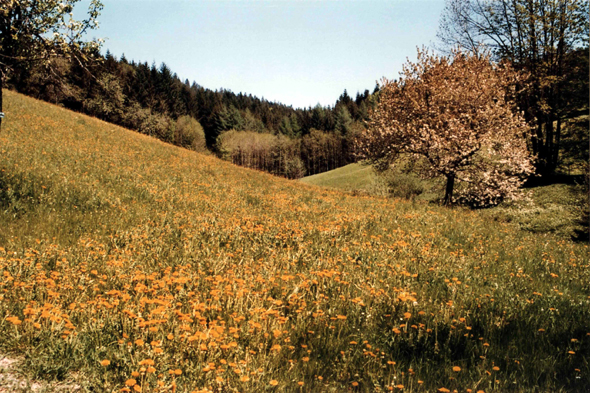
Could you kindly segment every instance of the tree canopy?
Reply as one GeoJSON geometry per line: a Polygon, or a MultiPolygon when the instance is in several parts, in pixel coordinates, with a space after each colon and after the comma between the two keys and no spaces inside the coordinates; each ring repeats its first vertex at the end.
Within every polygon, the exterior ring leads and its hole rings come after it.
{"type": "Polygon", "coordinates": [[[450,203],[455,199],[462,199],[471,204],[479,206],[497,203],[514,192],[532,170],[532,162],[527,149],[525,135],[529,128],[521,114],[517,112],[509,89],[515,85],[517,76],[508,65],[491,64],[489,54],[469,54],[457,49],[449,57],[432,55],[423,50],[418,52],[418,62],[405,64],[399,80],[394,81],[383,79],[378,103],[368,129],[361,138],[361,156],[376,164],[391,164],[400,159],[416,160],[421,174],[428,178],[443,176],[446,180],[445,203],[450,203]]]}
{"type": "Polygon", "coordinates": [[[447,48],[458,46],[466,50],[476,52],[482,48],[490,48],[495,60],[509,60],[517,70],[524,71],[527,76],[527,88],[523,90],[518,102],[528,122],[535,125],[530,132],[531,151],[537,156],[537,171],[544,175],[551,174],[558,165],[561,146],[562,123],[569,118],[576,117],[588,104],[588,39],[589,35],[588,0],[447,0],[438,35],[447,48]]]}

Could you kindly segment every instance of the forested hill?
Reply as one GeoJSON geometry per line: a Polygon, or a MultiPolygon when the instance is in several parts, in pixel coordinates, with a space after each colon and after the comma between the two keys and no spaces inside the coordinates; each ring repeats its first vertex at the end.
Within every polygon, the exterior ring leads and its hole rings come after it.
{"type": "MultiPolygon", "coordinates": [[[[227,89],[213,90],[201,86],[194,82],[184,81],[163,62],[159,67],[154,64],[130,62],[123,56],[118,60],[108,52],[98,64],[82,65],[61,59],[54,60],[50,66],[24,69],[15,74],[8,83],[14,88],[28,95],[67,107],[99,118],[176,144],[184,145],[182,135],[175,135],[175,122],[183,116],[189,116],[197,120],[202,126],[208,148],[214,149],[218,136],[226,130],[247,131],[277,135],[283,135],[292,139],[299,139],[315,130],[344,136],[352,129],[361,127],[362,122],[368,118],[371,94],[368,89],[352,98],[345,90],[333,107],[295,108],[244,93],[235,93],[227,89]]],[[[318,171],[305,169],[305,174],[318,171]]],[[[351,160],[347,158],[342,160],[343,165],[351,160]]],[[[315,165],[331,169],[330,165],[315,165]]]]}

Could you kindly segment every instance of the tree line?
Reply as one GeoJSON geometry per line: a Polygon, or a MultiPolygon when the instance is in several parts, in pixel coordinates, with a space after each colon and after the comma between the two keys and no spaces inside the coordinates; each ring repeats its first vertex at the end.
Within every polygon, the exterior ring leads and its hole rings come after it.
{"type": "Polygon", "coordinates": [[[374,103],[374,95],[368,89],[352,98],[345,90],[333,107],[316,106],[300,109],[242,93],[235,93],[226,89],[212,90],[180,78],[164,62],[159,66],[145,62],[128,61],[123,54],[119,60],[108,51],[104,56],[96,52],[93,57],[100,60],[86,63],[63,57],[53,58],[48,61],[12,70],[7,85],[22,93],[120,125],[180,146],[202,151],[208,149],[237,164],[291,178],[295,178],[330,170],[354,161],[353,140],[362,130],[374,103]]]}

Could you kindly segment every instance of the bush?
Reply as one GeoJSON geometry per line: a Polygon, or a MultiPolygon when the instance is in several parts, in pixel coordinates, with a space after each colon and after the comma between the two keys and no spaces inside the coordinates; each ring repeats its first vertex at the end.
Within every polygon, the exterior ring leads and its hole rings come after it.
{"type": "Polygon", "coordinates": [[[407,199],[412,199],[424,193],[425,191],[425,187],[423,181],[413,174],[394,169],[390,169],[382,174],[386,187],[387,191],[390,196],[407,199]]]}
{"type": "Polygon", "coordinates": [[[205,133],[200,123],[195,119],[187,115],[181,117],[176,121],[175,136],[175,144],[184,147],[189,148],[193,150],[203,152],[206,148],[205,133]]]}

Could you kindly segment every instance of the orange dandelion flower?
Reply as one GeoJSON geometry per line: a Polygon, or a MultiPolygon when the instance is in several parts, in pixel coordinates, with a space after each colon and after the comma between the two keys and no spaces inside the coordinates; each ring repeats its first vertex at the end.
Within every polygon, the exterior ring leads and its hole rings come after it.
{"type": "Polygon", "coordinates": [[[155,368],[150,366],[150,367],[147,368],[147,372],[149,373],[153,373],[157,370],[155,368]]]}
{"type": "Polygon", "coordinates": [[[135,385],[133,386],[133,390],[135,390],[137,392],[141,392],[142,390],[141,386],[139,385],[135,385]]]}
{"type": "Polygon", "coordinates": [[[242,382],[246,382],[250,381],[250,380],[249,376],[245,375],[241,377],[240,380],[242,382]]]}
{"type": "Polygon", "coordinates": [[[410,319],[412,315],[411,313],[407,312],[405,313],[404,314],[404,318],[406,319],[410,319]]]}
{"type": "Polygon", "coordinates": [[[354,386],[355,387],[359,385],[358,382],[354,381],[353,383],[352,381],[352,386],[354,386]]]}
{"type": "Polygon", "coordinates": [[[100,363],[101,365],[106,367],[106,366],[110,365],[111,361],[110,363],[110,360],[104,359],[106,360],[102,360],[100,363]]]}
{"type": "Polygon", "coordinates": [[[276,386],[280,383],[278,381],[273,379],[274,380],[272,380],[268,383],[272,386],[276,386]]]}
{"type": "Polygon", "coordinates": [[[404,385],[400,384],[396,385],[395,387],[399,389],[403,389],[404,387],[404,385]]]}
{"type": "Polygon", "coordinates": [[[450,392],[450,390],[444,387],[440,388],[439,387],[438,392],[444,393],[446,393],[450,392]]]}
{"type": "Polygon", "coordinates": [[[499,367],[495,366],[491,369],[495,371],[499,371],[501,369],[499,367]]]}
{"type": "Polygon", "coordinates": [[[182,370],[180,369],[175,369],[173,372],[174,374],[178,376],[182,374],[182,370]]]}
{"type": "Polygon", "coordinates": [[[128,379],[125,383],[125,385],[130,386],[130,387],[136,385],[137,381],[134,379],[128,379]]]}
{"type": "Polygon", "coordinates": [[[568,354],[572,354],[572,355],[576,353],[573,351],[568,351],[568,354]]]}
{"type": "Polygon", "coordinates": [[[304,384],[304,382],[303,381],[299,381],[298,384],[299,386],[303,386],[304,384]]]}
{"type": "Polygon", "coordinates": [[[452,370],[456,372],[462,371],[461,370],[461,368],[457,366],[453,366],[455,367],[452,367],[452,370]]]}
{"type": "Polygon", "coordinates": [[[302,360],[304,362],[308,362],[309,361],[309,357],[303,357],[302,360]]]}

